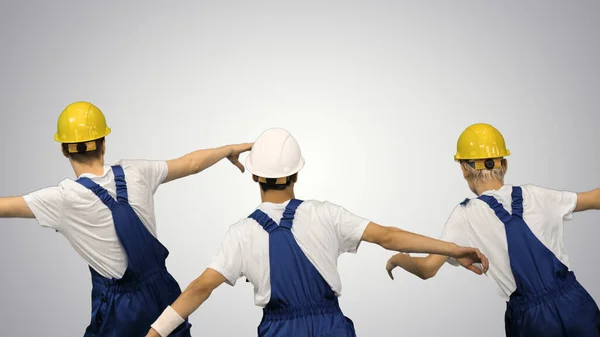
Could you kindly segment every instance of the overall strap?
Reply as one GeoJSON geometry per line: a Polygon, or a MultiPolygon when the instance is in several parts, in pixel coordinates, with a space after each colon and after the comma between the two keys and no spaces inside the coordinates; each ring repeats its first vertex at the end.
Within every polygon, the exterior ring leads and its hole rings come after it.
{"type": "Polygon", "coordinates": [[[258,222],[261,225],[263,229],[269,233],[273,231],[278,228],[278,225],[266,214],[262,211],[258,209],[257,209],[248,217],[251,218],[258,222]]]}
{"type": "Polygon", "coordinates": [[[482,195],[477,198],[483,201],[489,205],[495,213],[498,218],[506,225],[512,220],[512,217],[506,210],[494,197],[486,195],[482,195]]]}
{"type": "Polygon", "coordinates": [[[512,215],[521,218],[523,217],[523,207],[522,188],[519,186],[513,186],[512,195],[512,215]]]}
{"type": "Polygon", "coordinates": [[[303,201],[295,199],[292,199],[288,204],[283,214],[283,216],[280,222],[280,226],[286,228],[291,229],[293,222],[296,210],[298,207],[303,201]]]}
{"type": "Polygon", "coordinates": [[[116,187],[117,201],[122,202],[128,202],[128,194],[124,171],[121,166],[116,165],[112,166],[116,187]]]}
{"type": "Polygon", "coordinates": [[[77,182],[88,189],[92,192],[111,210],[117,203],[114,198],[111,197],[106,189],[97,184],[90,179],[86,177],[82,177],[77,180],[77,182]]]}

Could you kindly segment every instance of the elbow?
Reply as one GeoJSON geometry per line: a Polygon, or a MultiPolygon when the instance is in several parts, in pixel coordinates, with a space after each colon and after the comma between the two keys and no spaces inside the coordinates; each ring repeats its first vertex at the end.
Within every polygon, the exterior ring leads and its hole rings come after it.
{"type": "Polygon", "coordinates": [[[437,273],[436,271],[428,270],[421,273],[420,273],[419,277],[423,280],[427,280],[433,278],[437,273]]]}
{"type": "Polygon", "coordinates": [[[423,280],[427,280],[433,278],[437,273],[439,269],[429,264],[419,266],[421,267],[419,271],[419,277],[423,280]]]}
{"type": "Polygon", "coordinates": [[[188,175],[194,175],[199,173],[203,170],[203,166],[202,165],[199,161],[194,159],[193,156],[189,156],[187,160],[187,167],[188,175]]]}
{"type": "Polygon", "coordinates": [[[400,252],[405,252],[403,241],[392,228],[385,228],[385,234],[381,236],[381,237],[378,243],[382,248],[389,250],[394,250],[400,252]]]}
{"type": "Polygon", "coordinates": [[[213,290],[210,286],[205,283],[200,281],[201,280],[195,280],[186,288],[185,292],[192,297],[197,298],[208,298],[211,294],[213,290]]]}

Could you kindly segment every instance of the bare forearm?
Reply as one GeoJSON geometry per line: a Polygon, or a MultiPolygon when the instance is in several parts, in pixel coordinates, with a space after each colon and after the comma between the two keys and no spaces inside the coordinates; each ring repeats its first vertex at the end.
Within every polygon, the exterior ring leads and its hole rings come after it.
{"type": "Polygon", "coordinates": [[[197,287],[193,282],[179,297],[171,306],[182,318],[186,318],[190,315],[196,310],[211,296],[212,290],[200,287],[197,287]]]}
{"type": "Polygon", "coordinates": [[[183,320],[188,317],[206,301],[210,295],[212,291],[204,288],[198,287],[198,284],[192,283],[176,300],[170,307],[166,309],[158,320],[153,325],[146,337],[165,337],[169,335],[176,326],[183,320]],[[170,309],[176,318],[175,321],[172,317],[166,318],[167,313],[170,309]],[[169,322],[165,328],[165,321],[169,322]],[[174,320],[176,323],[172,324],[174,320]],[[159,331],[163,331],[160,334],[159,331]]]}
{"type": "Polygon", "coordinates": [[[207,300],[214,289],[227,280],[223,276],[214,270],[209,268],[204,271],[202,275],[193,281],[177,299],[173,304],[166,308],[159,318],[154,323],[146,337],[154,337],[158,336],[161,331],[162,337],[166,337],[179,325],[196,310],[207,300]]]}
{"type": "Polygon", "coordinates": [[[168,169],[168,174],[164,182],[164,183],[168,182],[199,173],[213,165],[219,161],[229,156],[233,150],[231,145],[210,149],[204,149],[195,151],[173,160],[167,161],[168,169]]]}
{"type": "Polygon", "coordinates": [[[412,257],[407,254],[397,254],[390,259],[390,263],[395,267],[400,267],[405,270],[421,278],[425,278],[424,276],[423,269],[419,262],[418,258],[412,257]]]}
{"type": "Polygon", "coordinates": [[[211,149],[204,149],[195,151],[186,155],[192,163],[192,168],[194,173],[198,173],[212,166],[221,160],[231,155],[233,151],[232,147],[229,145],[211,149]]]}
{"type": "Polygon", "coordinates": [[[394,227],[386,236],[381,245],[383,248],[400,252],[409,253],[421,253],[434,254],[448,256],[452,256],[453,253],[458,246],[456,244],[435,239],[425,236],[402,230],[394,227]]]}
{"type": "Polygon", "coordinates": [[[394,267],[399,267],[419,277],[424,280],[434,277],[443,264],[447,261],[448,257],[440,255],[430,255],[426,257],[413,257],[408,254],[399,253],[389,258],[387,268],[390,272],[394,267]]]}

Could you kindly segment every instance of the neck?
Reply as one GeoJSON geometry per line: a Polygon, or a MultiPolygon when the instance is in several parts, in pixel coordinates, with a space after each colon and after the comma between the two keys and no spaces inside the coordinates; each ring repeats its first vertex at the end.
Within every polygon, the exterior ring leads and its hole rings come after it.
{"type": "Polygon", "coordinates": [[[269,190],[265,192],[261,189],[261,198],[262,202],[268,202],[278,204],[283,203],[287,201],[295,198],[293,187],[289,187],[284,190],[269,190]]]}
{"type": "Polygon", "coordinates": [[[71,160],[71,165],[78,179],[82,174],[87,173],[93,174],[99,176],[104,173],[104,159],[98,159],[90,162],[82,163],[71,160]]]}
{"type": "Polygon", "coordinates": [[[480,181],[475,184],[475,192],[479,197],[483,192],[487,191],[492,190],[498,190],[504,186],[503,182],[500,181],[496,179],[494,179],[490,180],[480,181]]]}

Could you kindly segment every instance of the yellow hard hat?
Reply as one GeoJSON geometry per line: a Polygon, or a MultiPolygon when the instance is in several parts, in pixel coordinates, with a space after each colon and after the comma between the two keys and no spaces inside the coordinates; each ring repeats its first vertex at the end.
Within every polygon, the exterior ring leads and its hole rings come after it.
{"type": "Polygon", "coordinates": [[[91,141],[104,137],[110,133],[111,129],[107,126],[105,118],[102,112],[94,104],[87,102],[76,102],[69,105],[63,110],[58,119],[57,126],[57,132],[54,137],[55,141],[62,143],[79,143],[91,141]]]}
{"type": "Polygon", "coordinates": [[[497,158],[501,158],[510,155],[510,151],[506,149],[505,140],[501,133],[491,125],[483,123],[478,123],[467,127],[460,136],[457,143],[457,152],[454,157],[455,161],[464,160],[492,159],[497,158]]]}

